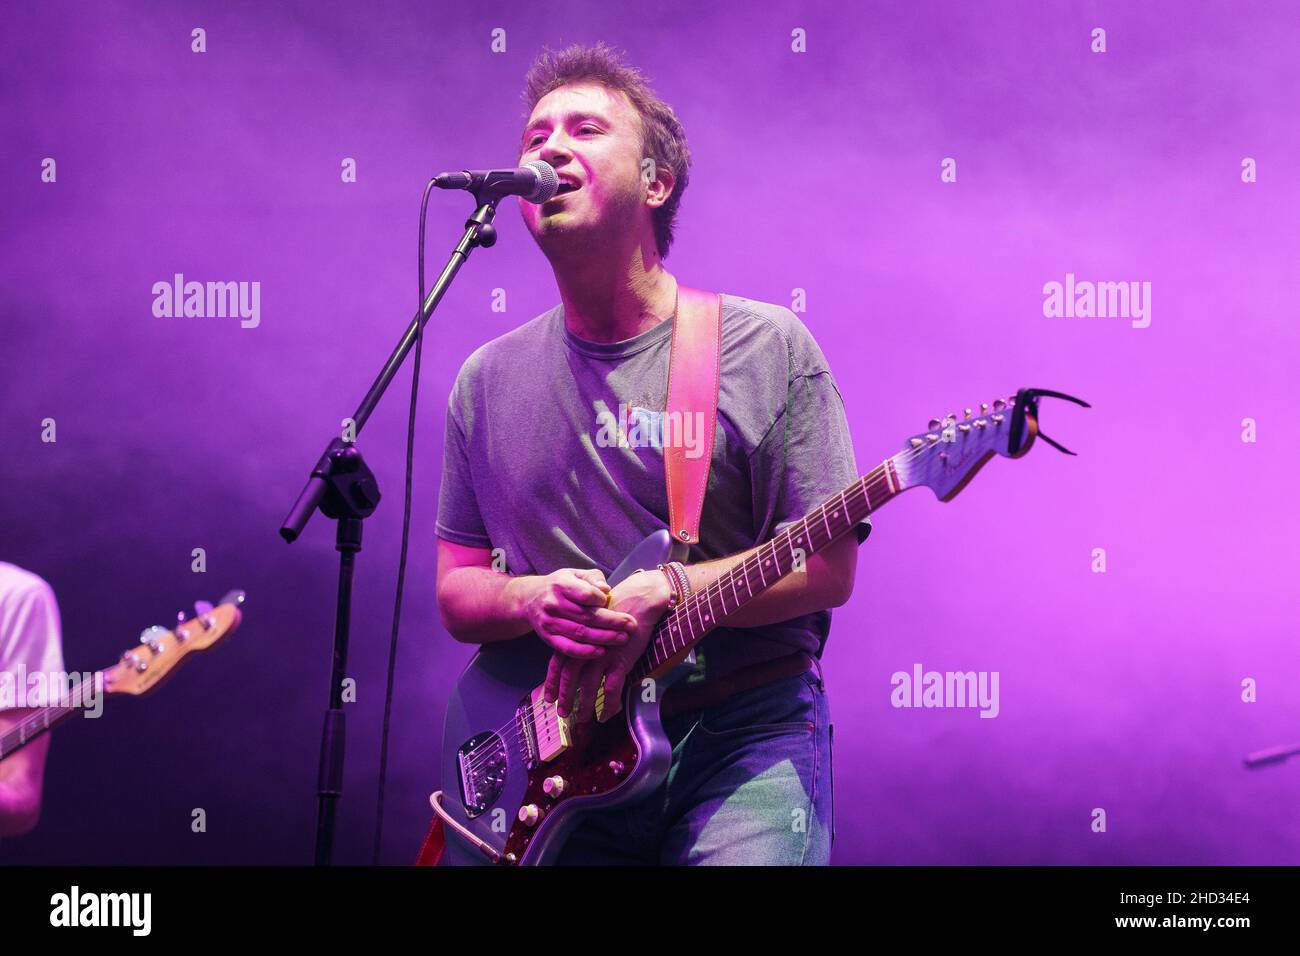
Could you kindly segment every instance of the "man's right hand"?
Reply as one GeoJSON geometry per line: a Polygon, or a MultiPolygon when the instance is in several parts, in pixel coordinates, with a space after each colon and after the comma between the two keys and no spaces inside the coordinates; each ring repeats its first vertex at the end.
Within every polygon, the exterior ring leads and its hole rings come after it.
{"type": "Polygon", "coordinates": [[[563,568],[544,576],[539,576],[525,598],[524,609],[532,629],[557,653],[580,660],[596,660],[604,656],[604,647],[623,646],[638,626],[633,615],[606,608],[611,588],[600,569],[563,568]]]}

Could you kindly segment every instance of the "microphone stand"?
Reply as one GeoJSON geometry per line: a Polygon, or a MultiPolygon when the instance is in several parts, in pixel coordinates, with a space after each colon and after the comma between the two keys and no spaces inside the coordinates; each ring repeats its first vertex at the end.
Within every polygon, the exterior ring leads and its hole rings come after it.
{"type": "Polygon", "coordinates": [[[355,556],[361,549],[362,521],[374,512],[381,498],[376,479],[355,444],[355,436],[359,434],[460,268],[475,247],[491,248],[498,236],[492,223],[500,197],[487,184],[474,194],[477,209],[466,222],[464,234],[410,324],[353,415],[352,439],[336,438],[329,443],[280,529],[281,536],[292,544],[317,508],[337,522],[336,549],[340,554],[330,686],[321,741],[317,791],[318,809],[315,843],[315,865],[324,867],[331,863],[337,807],[342,791],[345,744],[345,716],[342,707],[342,688],[347,662],[355,556]]]}

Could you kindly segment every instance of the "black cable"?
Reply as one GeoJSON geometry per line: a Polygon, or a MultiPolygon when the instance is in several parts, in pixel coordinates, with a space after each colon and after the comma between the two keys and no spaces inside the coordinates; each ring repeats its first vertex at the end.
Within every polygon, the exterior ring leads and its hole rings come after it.
{"type": "MultiPolygon", "coordinates": [[[[389,736],[401,610],[408,551],[413,479],[413,453],[424,321],[422,316],[417,326],[407,436],[404,503],[400,553],[389,653],[379,767],[377,805],[372,864],[379,865],[382,837],[389,736]]],[[[420,209],[418,248],[418,276],[419,294],[417,311],[423,310],[425,294],[425,240],[427,209],[431,192],[435,185],[432,179],[426,185],[420,209]]]]}

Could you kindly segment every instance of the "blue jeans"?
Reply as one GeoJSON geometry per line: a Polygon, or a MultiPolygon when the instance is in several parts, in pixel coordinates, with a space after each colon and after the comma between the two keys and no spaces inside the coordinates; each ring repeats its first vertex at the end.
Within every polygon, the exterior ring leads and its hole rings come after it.
{"type": "Polygon", "coordinates": [[[677,714],[663,722],[674,749],[667,779],[645,799],[635,804],[591,812],[574,828],[557,861],[562,865],[827,865],[833,841],[832,744],[829,705],[820,676],[816,671],[779,680],[738,694],[716,707],[677,714]]]}

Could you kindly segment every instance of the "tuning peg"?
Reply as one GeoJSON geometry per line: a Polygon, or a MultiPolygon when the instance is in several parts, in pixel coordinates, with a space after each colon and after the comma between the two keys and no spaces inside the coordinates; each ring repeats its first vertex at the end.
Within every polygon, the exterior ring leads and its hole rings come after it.
{"type": "Polygon", "coordinates": [[[169,632],[160,625],[153,625],[143,630],[140,635],[139,642],[147,646],[156,653],[161,652],[161,640],[169,632]]]}
{"type": "Polygon", "coordinates": [[[176,616],[176,622],[177,626],[182,625],[188,620],[188,614],[184,611],[179,611],[176,616]]]}
{"type": "Polygon", "coordinates": [[[999,398],[993,402],[992,407],[994,411],[1001,411],[1005,407],[1007,403],[1003,400],[999,398]]]}
{"type": "Polygon", "coordinates": [[[200,600],[195,602],[195,612],[197,617],[202,617],[212,612],[214,606],[209,602],[200,600]]]}
{"type": "Polygon", "coordinates": [[[964,418],[970,418],[973,410],[970,408],[964,408],[964,418]]]}
{"type": "Polygon", "coordinates": [[[988,412],[991,406],[987,403],[980,403],[981,414],[984,414],[988,412]]]}
{"type": "Polygon", "coordinates": [[[927,424],[927,430],[931,431],[940,428],[943,423],[941,420],[935,418],[931,418],[927,424]]]}

